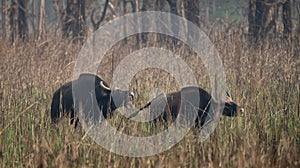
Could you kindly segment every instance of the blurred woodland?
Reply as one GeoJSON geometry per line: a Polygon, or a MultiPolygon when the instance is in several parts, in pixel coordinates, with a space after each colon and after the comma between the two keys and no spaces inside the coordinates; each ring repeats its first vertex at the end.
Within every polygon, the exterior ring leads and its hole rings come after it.
{"type": "MultiPolygon", "coordinates": [[[[116,17],[131,13],[143,11],[158,11],[169,12],[186,18],[198,26],[203,30],[208,32],[218,25],[225,27],[225,31],[230,31],[232,28],[237,27],[243,30],[244,35],[248,37],[250,44],[256,44],[265,40],[271,36],[279,36],[285,39],[289,39],[293,38],[299,40],[300,34],[300,2],[296,0],[248,0],[247,2],[242,0],[230,0],[226,1],[218,0],[154,0],[93,0],[39,0],[1,0],[1,24],[2,28],[1,35],[2,38],[9,38],[12,44],[18,39],[24,40],[31,38],[36,40],[45,39],[50,32],[54,32],[55,36],[60,36],[64,38],[72,38],[74,42],[82,41],[89,33],[98,28],[102,24],[116,17]]],[[[137,41],[145,42],[145,36],[142,35],[137,41]]]]}

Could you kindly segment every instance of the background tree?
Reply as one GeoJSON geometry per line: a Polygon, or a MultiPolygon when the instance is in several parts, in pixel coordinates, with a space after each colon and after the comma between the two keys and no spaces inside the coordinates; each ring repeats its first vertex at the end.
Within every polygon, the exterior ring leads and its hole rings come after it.
{"type": "MultiPolygon", "coordinates": [[[[143,0],[142,2],[142,6],[141,11],[143,12],[151,10],[153,4],[152,3],[150,0],[143,0]]],[[[150,33],[142,33],[141,35],[142,43],[144,44],[146,43],[148,38],[147,35],[150,33]]],[[[147,23],[151,22],[145,17],[143,17],[142,20],[142,22],[147,23]]],[[[143,29],[145,30],[144,24],[142,24],[143,29]]]]}
{"type": "Polygon", "coordinates": [[[249,40],[250,44],[258,44],[263,43],[266,39],[270,30],[274,30],[272,35],[277,36],[278,31],[276,22],[282,22],[283,27],[282,34],[285,39],[291,37],[292,33],[292,11],[291,2],[292,0],[281,1],[273,0],[249,0],[249,7],[248,22],[249,26],[248,30],[249,36],[249,40]],[[280,10],[281,12],[282,19],[280,21],[278,18],[279,14],[280,10]]]}
{"type": "Polygon", "coordinates": [[[25,39],[28,35],[28,27],[26,19],[27,19],[27,10],[26,12],[27,6],[27,2],[29,1],[25,0],[18,0],[18,30],[19,38],[23,40],[25,40],[25,39]]]}
{"type": "Polygon", "coordinates": [[[72,31],[73,29],[74,31],[75,20],[74,16],[76,11],[75,10],[74,4],[75,6],[75,4],[73,0],[67,0],[66,8],[65,11],[64,22],[62,27],[63,35],[64,38],[69,37],[72,31]]]}
{"type": "Polygon", "coordinates": [[[284,29],[283,33],[285,38],[291,37],[290,36],[292,32],[292,17],[291,12],[292,14],[291,5],[291,1],[289,0],[287,0],[283,3],[282,8],[282,14],[284,29]]]}
{"type": "Polygon", "coordinates": [[[101,17],[99,21],[95,21],[94,16],[94,14],[96,10],[96,9],[97,8],[93,9],[91,16],[91,21],[93,25],[94,30],[97,30],[102,22],[104,21],[106,14],[106,12],[109,6],[109,0],[105,0],[105,1],[101,17]]]}
{"type": "Polygon", "coordinates": [[[79,0],[67,0],[66,13],[63,26],[63,38],[70,37],[70,36],[72,32],[72,36],[75,41],[82,41],[82,40],[85,35],[85,24],[86,20],[85,15],[85,1],[79,0]]]}
{"type": "Polygon", "coordinates": [[[297,13],[298,19],[297,23],[298,21],[298,26],[296,32],[296,33],[298,37],[298,41],[300,41],[300,4],[299,1],[297,5],[296,6],[297,13]]]}
{"type": "Polygon", "coordinates": [[[85,26],[86,22],[85,11],[85,1],[83,0],[77,0],[77,12],[75,14],[76,23],[74,33],[73,38],[75,38],[81,42],[83,42],[84,37],[85,37],[86,32],[85,26]]]}
{"type": "MultiPolygon", "coordinates": [[[[200,0],[184,0],[184,8],[185,18],[190,21],[197,26],[200,27],[200,22],[199,18],[200,12],[200,0]]],[[[190,39],[190,36],[194,36],[195,35],[189,26],[187,25],[188,26],[187,29],[189,35],[188,40],[190,39]]]]}
{"type": "Polygon", "coordinates": [[[2,34],[4,40],[6,37],[6,0],[2,0],[1,4],[2,14],[2,34]]]}
{"type": "Polygon", "coordinates": [[[23,40],[24,41],[28,36],[28,32],[27,17],[27,5],[28,1],[26,0],[17,0],[17,2],[14,0],[11,1],[10,12],[10,19],[11,43],[14,43],[16,39],[16,34],[18,33],[19,38],[23,40]]]}
{"type": "Polygon", "coordinates": [[[269,6],[266,5],[267,0],[249,0],[249,13],[248,17],[249,25],[249,30],[248,32],[250,36],[250,42],[253,43],[257,43],[259,39],[263,39],[265,34],[265,27],[267,19],[269,12],[269,6]]]}
{"type": "MultiPolygon", "coordinates": [[[[39,40],[43,38],[45,31],[45,0],[41,0],[40,3],[40,8],[39,21],[38,34],[38,38],[39,40]]],[[[34,1],[33,2],[34,4],[34,1]]]]}
{"type": "Polygon", "coordinates": [[[11,1],[10,10],[9,17],[10,31],[11,35],[10,33],[10,38],[12,45],[15,41],[17,32],[17,10],[18,6],[16,1],[14,0],[11,1]]]}
{"type": "MultiPolygon", "coordinates": [[[[173,15],[178,15],[178,13],[177,0],[167,0],[168,3],[170,7],[170,13],[175,14],[173,15]]],[[[178,28],[180,27],[177,27],[178,23],[177,24],[175,19],[174,21],[174,17],[171,17],[170,21],[172,25],[172,30],[175,32],[172,32],[176,35],[178,35],[178,30],[179,32],[178,28]]],[[[178,40],[174,38],[172,40],[173,45],[176,45],[178,40]]]]}

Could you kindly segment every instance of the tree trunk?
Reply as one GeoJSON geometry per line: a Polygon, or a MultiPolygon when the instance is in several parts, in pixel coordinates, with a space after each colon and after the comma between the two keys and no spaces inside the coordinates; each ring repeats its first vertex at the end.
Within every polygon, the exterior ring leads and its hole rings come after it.
{"type": "Polygon", "coordinates": [[[18,0],[18,28],[19,38],[23,40],[25,40],[27,38],[28,34],[28,26],[26,20],[27,17],[26,12],[26,0],[18,0]]]}
{"type": "MultiPolygon", "coordinates": [[[[185,15],[186,19],[190,21],[194,24],[200,28],[200,22],[199,18],[200,10],[200,0],[186,0],[184,1],[185,15]]],[[[197,32],[192,31],[190,25],[187,25],[187,40],[190,41],[192,37],[193,38],[199,38],[195,36],[197,36],[197,32]]]]}
{"type": "Polygon", "coordinates": [[[36,8],[37,10],[36,5],[36,0],[32,0],[32,4],[31,5],[32,9],[32,13],[33,17],[32,22],[31,21],[33,32],[34,38],[36,38],[37,37],[36,32],[36,24],[35,26],[36,22],[36,8]]]}
{"type": "MultiPolygon", "coordinates": [[[[160,34],[157,34],[157,32],[154,36],[154,42],[157,44],[162,44],[162,42],[166,41],[166,37],[164,35],[160,34]]],[[[157,11],[162,11],[165,5],[165,1],[160,0],[156,0],[155,3],[155,5],[154,10],[157,11]]],[[[161,27],[163,26],[159,24],[155,24],[155,26],[159,29],[163,28],[161,27]]]]}
{"type": "MultiPolygon", "coordinates": [[[[249,37],[250,44],[256,44],[260,41],[265,39],[267,33],[266,29],[270,6],[267,5],[268,0],[250,0],[249,3],[249,12],[248,16],[249,28],[248,33],[249,31],[250,39],[249,37]]],[[[269,25],[272,26],[272,25],[273,24],[269,25]]]]}
{"type": "MultiPolygon", "coordinates": [[[[148,0],[143,0],[142,8],[141,11],[144,12],[150,9],[151,2],[148,0]]],[[[148,39],[147,35],[150,33],[142,33],[141,36],[142,42],[144,45],[147,41],[148,39]]],[[[145,17],[143,17],[142,20],[142,29],[145,30],[147,29],[145,28],[143,23],[146,23],[151,22],[145,17]]]]}
{"type": "Polygon", "coordinates": [[[102,15],[99,21],[95,21],[94,19],[94,15],[93,17],[95,10],[95,8],[92,12],[91,17],[91,21],[93,25],[95,31],[96,30],[97,30],[102,22],[105,18],[106,13],[107,9],[109,6],[109,0],[105,0],[104,9],[103,7],[102,15]]]}
{"type": "MultiPolygon", "coordinates": [[[[139,12],[139,0],[132,0],[134,1],[133,8],[133,13],[139,12]]],[[[136,34],[135,36],[136,42],[135,40],[136,44],[135,42],[136,49],[137,48],[141,47],[139,46],[140,44],[140,34],[136,34]]],[[[137,25],[139,25],[137,17],[134,15],[134,19],[137,25]]],[[[140,30],[139,26],[135,26],[134,28],[136,33],[137,31],[138,33],[139,28],[140,30]]]]}
{"type": "Polygon", "coordinates": [[[274,12],[273,16],[274,20],[274,26],[273,35],[274,33],[276,37],[277,34],[277,29],[276,20],[278,19],[279,7],[280,7],[277,3],[274,8],[274,12]]]}
{"type": "Polygon", "coordinates": [[[10,30],[11,34],[10,36],[11,44],[13,44],[14,43],[16,39],[17,29],[17,10],[18,6],[15,0],[13,0],[11,1],[10,12],[9,16],[10,30]]]}
{"type": "Polygon", "coordinates": [[[73,38],[77,39],[76,40],[76,41],[80,41],[82,44],[85,34],[85,24],[86,20],[85,15],[85,1],[83,0],[77,0],[77,11],[75,12],[75,16],[76,24],[75,29],[73,33],[73,38]]]}
{"type": "Polygon", "coordinates": [[[291,8],[291,4],[290,0],[286,0],[284,4],[283,2],[282,11],[282,16],[284,28],[284,32],[283,33],[285,38],[291,37],[290,36],[292,33],[292,25],[291,8]]]}
{"type": "Polygon", "coordinates": [[[73,42],[78,42],[78,41],[82,42],[85,35],[85,20],[86,22],[85,13],[85,1],[79,0],[67,0],[66,14],[63,27],[63,37],[66,38],[71,36],[71,32],[74,40],[73,42]]]}
{"type": "MultiPolygon", "coordinates": [[[[170,8],[170,12],[175,15],[178,15],[177,2],[177,0],[168,0],[168,1],[170,8]]],[[[176,19],[173,18],[175,17],[171,17],[170,21],[172,26],[171,28],[175,36],[178,36],[179,30],[178,23],[176,23],[176,19]]],[[[172,44],[175,45],[177,44],[178,40],[176,38],[172,38],[172,44]]]]}
{"type": "MultiPolygon", "coordinates": [[[[126,35],[127,35],[126,26],[127,21],[126,20],[126,16],[124,19],[124,25],[122,25],[123,27],[123,32],[125,39],[124,37],[123,44],[127,44],[127,40],[126,35]]],[[[127,12],[127,8],[126,10],[127,4],[126,0],[123,0],[123,14],[124,16],[127,12]]]]}
{"type": "MultiPolygon", "coordinates": [[[[155,11],[162,11],[163,8],[165,4],[165,1],[157,0],[155,2],[155,11]]],[[[170,0],[166,0],[168,1],[170,0]]]]}
{"type": "Polygon", "coordinates": [[[45,14],[45,0],[41,0],[40,7],[39,21],[38,34],[38,40],[41,40],[42,39],[45,32],[45,20],[44,22],[45,14]]]}
{"type": "Polygon", "coordinates": [[[67,5],[65,13],[64,23],[62,27],[63,31],[63,37],[65,38],[69,37],[72,31],[73,29],[74,31],[75,21],[74,15],[75,11],[74,0],[67,0],[67,5]]]}
{"type": "Polygon", "coordinates": [[[199,4],[200,6],[200,0],[185,0],[184,2],[185,12],[186,18],[194,24],[199,27],[200,27],[199,17],[200,11],[199,6],[200,8],[199,4]]]}
{"type": "Polygon", "coordinates": [[[299,2],[297,6],[296,9],[297,7],[298,19],[298,26],[296,32],[297,30],[297,35],[300,42],[300,4],[299,2]]]}
{"type": "Polygon", "coordinates": [[[6,37],[6,0],[2,0],[2,33],[3,41],[6,37]]]}
{"type": "Polygon", "coordinates": [[[255,13],[254,27],[253,34],[255,41],[256,43],[260,38],[261,36],[262,38],[263,26],[263,17],[264,9],[264,5],[263,1],[259,0],[256,0],[255,5],[256,8],[255,13]]]}
{"type": "Polygon", "coordinates": [[[249,28],[248,26],[249,42],[251,44],[255,41],[253,40],[254,38],[254,32],[255,26],[254,17],[255,9],[254,0],[249,0],[248,18],[248,22],[249,28]]]}
{"type": "Polygon", "coordinates": [[[278,4],[274,4],[273,7],[273,13],[271,21],[269,22],[267,26],[266,25],[264,32],[265,30],[264,34],[267,35],[267,33],[271,31],[273,28],[273,33],[276,37],[277,32],[276,27],[276,21],[278,18],[278,14],[279,10],[278,9],[280,5],[278,4]]]}
{"type": "Polygon", "coordinates": [[[269,6],[266,5],[266,0],[256,0],[256,4],[255,19],[255,24],[254,35],[259,35],[257,36],[256,36],[256,40],[260,40],[258,39],[264,40],[266,36],[266,30],[265,30],[268,17],[269,11],[269,6]]]}

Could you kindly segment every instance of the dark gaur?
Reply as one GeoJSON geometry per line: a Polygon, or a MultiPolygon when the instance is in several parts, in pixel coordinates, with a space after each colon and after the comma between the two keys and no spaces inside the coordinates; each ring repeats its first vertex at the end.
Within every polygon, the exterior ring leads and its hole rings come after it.
{"type": "MultiPolygon", "coordinates": [[[[114,110],[123,105],[126,105],[129,101],[133,99],[133,92],[117,89],[112,92],[110,88],[109,89],[108,84],[99,77],[93,74],[84,73],[80,75],[78,79],[72,81],[65,84],[58,89],[54,94],[52,99],[51,110],[51,119],[54,124],[56,124],[61,116],[70,115],[70,123],[73,124],[75,117],[75,111],[79,109],[83,109],[85,115],[90,115],[84,117],[89,118],[93,117],[94,121],[99,121],[100,117],[99,110],[97,112],[97,108],[99,108],[103,115],[105,119],[108,117],[108,114],[112,114],[114,110]],[[112,100],[112,93],[114,94],[117,100],[112,100]],[[75,88],[76,92],[74,92],[75,88]],[[73,86],[73,93],[72,91],[73,86]]],[[[75,123],[75,128],[78,124],[78,117],[75,123]]]]}
{"type": "MultiPolygon", "coordinates": [[[[195,121],[195,127],[201,127],[205,124],[206,120],[209,115],[208,114],[211,104],[215,105],[212,107],[220,107],[224,102],[224,107],[222,111],[222,115],[232,117],[237,116],[238,112],[242,112],[244,109],[239,106],[230,98],[227,92],[227,99],[223,101],[219,102],[215,101],[210,94],[201,88],[193,86],[188,86],[190,87],[185,87],[180,90],[181,91],[169,93],[165,95],[161,94],[148,103],[138,111],[132,114],[129,118],[131,118],[135,116],[139,113],[144,109],[150,107],[150,114],[157,113],[157,105],[152,105],[153,102],[166,102],[166,104],[163,113],[160,115],[165,122],[170,121],[175,121],[180,111],[181,101],[182,95],[184,95],[184,102],[191,102],[192,105],[197,104],[194,106],[200,105],[194,109],[197,109],[197,117],[195,121]],[[197,103],[196,104],[195,100],[200,102],[197,103]],[[201,96],[198,98],[195,96],[201,96]]],[[[157,122],[157,118],[153,121],[157,122]]],[[[217,109],[212,109],[215,110],[217,109]]]]}

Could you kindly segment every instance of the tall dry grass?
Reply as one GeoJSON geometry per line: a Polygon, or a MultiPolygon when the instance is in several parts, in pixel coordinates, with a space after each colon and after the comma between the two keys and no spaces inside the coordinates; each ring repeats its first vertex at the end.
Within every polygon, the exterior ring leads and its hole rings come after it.
{"type": "MultiPolygon", "coordinates": [[[[49,114],[52,94],[58,87],[71,79],[79,47],[65,40],[51,38],[41,42],[18,42],[14,45],[9,45],[7,41],[2,41],[0,48],[0,103],[1,110],[0,121],[0,163],[2,167],[140,167],[280,167],[300,167],[300,113],[299,104],[300,100],[299,75],[299,43],[283,41],[278,38],[266,42],[262,48],[248,47],[246,38],[239,30],[229,34],[219,33],[212,34],[211,38],[220,54],[227,75],[227,85],[234,99],[245,108],[245,113],[239,117],[233,118],[223,117],[217,128],[207,140],[201,143],[197,140],[197,130],[190,131],[182,141],[169,150],[154,156],[139,158],[120,156],[103,149],[94,142],[80,129],[75,129],[69,125],[67,118],[59,123],[58,130],[51,126],[49,114]]],[[[148,100],[148,93],[152,88],[159,87],[168,92],[178,89],[175,79],[167,73],[156,69],[148,69],[137,74],[131,81],[131,87],[137,95],[136,105],[140,106],[148,100]]],[[[119,43],[107,53],[106,57],[99,67],[98,74],[106,80],[111,81],[113,69],[121,59],[131,52],[130,48],[135,44],[130,43],[126,45],[119,43]]],[[[183,58],[192,68],[196,72],[199,85],[209,91],[210,87],[205,68],[201,66],[201,60],[197,60],[193,53],[180,45],[171,49],[183,58]]],[[[151,132],[152,126],[122,123],[122,132],[151,132]]],[[[114,124],[118,123],[121,117],[117,114],[109,120],[114,124]]]]}

